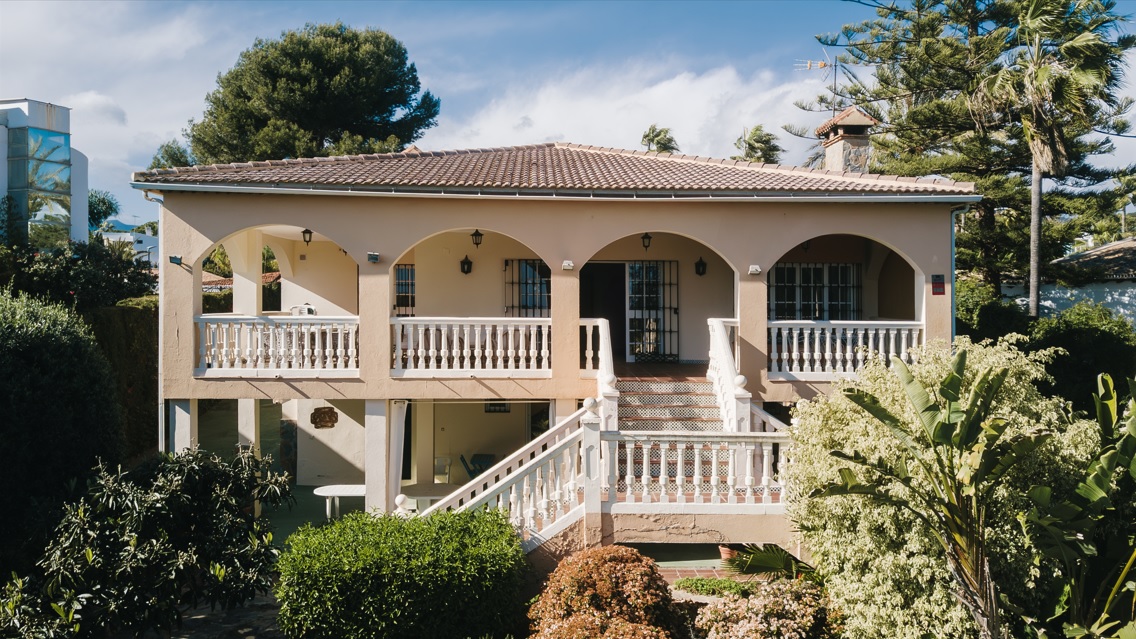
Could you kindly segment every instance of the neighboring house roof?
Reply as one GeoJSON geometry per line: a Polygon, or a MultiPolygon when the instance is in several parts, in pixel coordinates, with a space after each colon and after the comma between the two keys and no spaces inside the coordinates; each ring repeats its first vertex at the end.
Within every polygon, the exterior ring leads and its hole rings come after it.
{"type": "Polygon", "coordinates": [[[682,155],[595,147],[564,143],[453,151],[425,152],[412,148],[400,153],[267,161],[153,170],[133,174],[134,188],[158,190],[244,191],[269,189],[439,193],[452,194],[619,197],[704,197],[883,196],[943,196],[947,199],[977,200],[973,184],[940,178],[915,178],[832,171],[682,155]]]}
{"type": "MultiPolygon", "coordinates": [[[[206,288],[226,288],[233,286],[233,277],[226,278],[207,271],[202,271],[202,286],[206,288]]],[[[281,277],[280,272],[262,273],[262,284],[272,284],[280,281],[281,277]]]]}
{"type": "Polygon", "coordinates": [[[1092,281],[1136,280],[1136,238],[1126,238],[1055,260],[1051,264],[1077,269],[1091,274],[1092,281]]]}

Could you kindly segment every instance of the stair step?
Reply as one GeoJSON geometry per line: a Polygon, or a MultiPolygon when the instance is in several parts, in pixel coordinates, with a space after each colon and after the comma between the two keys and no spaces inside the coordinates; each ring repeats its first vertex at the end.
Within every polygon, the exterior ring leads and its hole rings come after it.
{"type": "Polygon", "coordinates": [[[632,419],[639,418],[648,418],[665,417],[682,419],[689,418],[720,419],[719,407],[714,405],[669,404],[647,405],[625,405],[621,402],[618,411],[619,417],[632,419]]]}
{"type": "Polygon", "coordinates": [[[662,393],[713,393],[713,385],[708,381],[673,381],[622,380],[616,382],[616,387],[620,392],[639,393],[645,392],[662,393]]]}
{"type": "Polygon", "coordinates": [[[666,417],[649,417],[645,418],[619,419],[619,430],[636,431],[723,431],[723,426],[722,420],[717,418],[686,418],[678,419],[666,417]]]}
{"type": "Polygon", "coordinates": [[[620,406],[641,406],[686,404],[684,405],[716,406],[717,402],[716,396],[712,393],[687,393],[653,392],[629,392],[620,394],[619,400],[620,406]]]}

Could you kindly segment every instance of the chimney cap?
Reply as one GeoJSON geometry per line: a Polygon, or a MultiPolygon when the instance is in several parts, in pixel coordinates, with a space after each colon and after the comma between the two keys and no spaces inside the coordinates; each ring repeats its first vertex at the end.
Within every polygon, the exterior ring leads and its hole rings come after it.
{"type": "Polygon", "coordinates": [[[847,108],[836,115],[819,126],[815,132],[818,137],[824,137],[837,126],[868,127],[878,124],[880,122],[854,105],[847,108]]]}

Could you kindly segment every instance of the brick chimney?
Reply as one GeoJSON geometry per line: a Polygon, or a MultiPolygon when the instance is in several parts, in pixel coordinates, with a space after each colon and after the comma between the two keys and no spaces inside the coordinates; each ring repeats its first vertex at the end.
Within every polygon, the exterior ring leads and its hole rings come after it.
{"type": "Polygon", "coordinates": [[[851,106],[825,122],[815,131],[826,150],[824,164],[825,169],[835,171],[868,173],[869,139],[868,129],[879,122],[855,106],[851,106]]]}

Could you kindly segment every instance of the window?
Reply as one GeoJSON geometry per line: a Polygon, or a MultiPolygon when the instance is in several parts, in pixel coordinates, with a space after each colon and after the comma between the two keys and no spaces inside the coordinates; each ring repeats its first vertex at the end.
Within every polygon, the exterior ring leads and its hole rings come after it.
{"type": "Polygon", "coordinates": [[[395,296],[394,309],[396,317],[413,317],[415,313],[415,268],[413,264],[395,264],[395,296]]]}
{"type": "Polygon", "coordinates": [[[772,320],[861,320],[862,307],[861,303],[862,277],[860,264],[778,263],[774,267],[769,280],[769,313],[772,320]]]}
{"type": "Polygon", "coordinates": [[[550,268],[540,259],[512,259],[505,261],[506,315],[510,317],[549,317],[551,297],[550,284],[550,268]]]}

